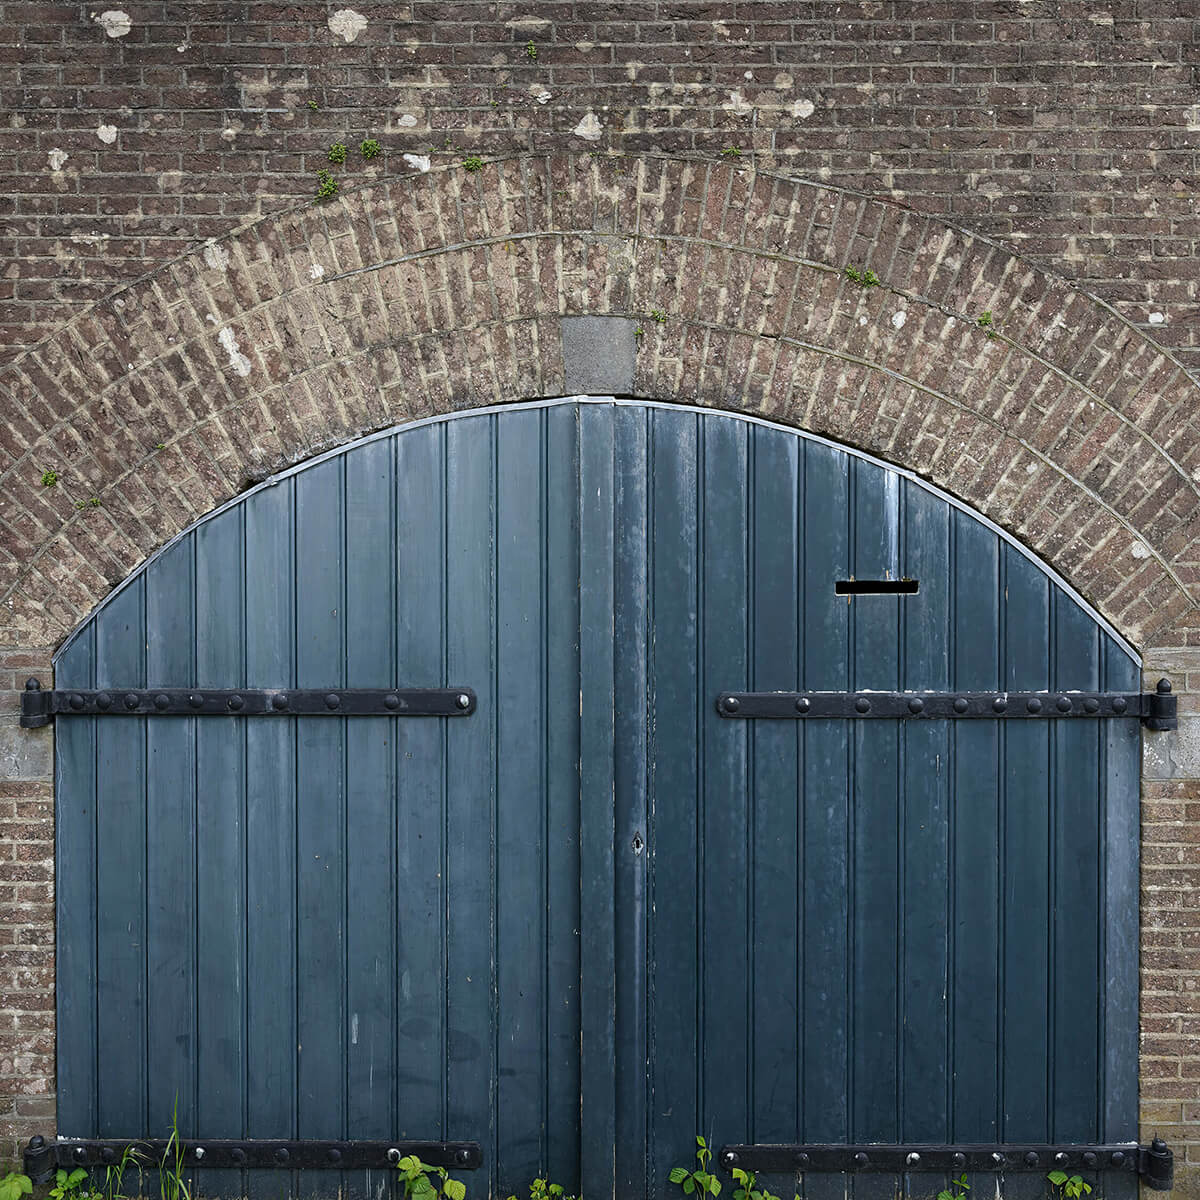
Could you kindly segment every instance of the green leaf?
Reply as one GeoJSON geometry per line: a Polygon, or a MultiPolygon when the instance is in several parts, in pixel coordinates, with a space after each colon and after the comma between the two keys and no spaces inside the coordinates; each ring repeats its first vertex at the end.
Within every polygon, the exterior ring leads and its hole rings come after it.
{"type": "Polygon", "coordinates": [[[707,1148],[707,1143],[704,1137],[698,1134],[696,1139],[698,1148],[707,1148]]]}
{"type": "Polygon", "coordinates": [[[465,1183],[453,1179],[447,1178],[444,1187],[444,1194],[452,1200],[465,1200],[466,1192],[466,1187],[465,1183]]]}
{"type": "Polygon", "coordinates": [[[1061,1186],[1068,1181],[1068,1177],[1063,1171],[1051,1171],[1047,1177],[1050,1182],[1056,1186],[1061,1186]]]}
{"type": "Polygon", "coordinates": [[[719,1195],[722,1187],[721,1181],[714,1176],[709,1176],[709,1190],[711,1195],[715,1196],[719,1195]]]}
{"type": "Polygon", "coordinates": [[[739,1168],[734,1168],[732,1172],[735,1181],[742,1184],[747,1183],[747,1175],[745,1171],[739,1168]]]}
{"type": "Polygon", "coordinates": [[[691,1195],[695,1191],[696,1183],[695,1179],[689,1175],[683,1180],[682,1185],[683,1190],[686,1195],[691,1195]]]}
{"type": "Polygon", "coordinates": [[[679,1184],[683,1182],[688,1176],[688,1172],[686,1168],[682,1167],[675,1167],[670,1170],[669,1178],[672,1183],[679,1184]]]}

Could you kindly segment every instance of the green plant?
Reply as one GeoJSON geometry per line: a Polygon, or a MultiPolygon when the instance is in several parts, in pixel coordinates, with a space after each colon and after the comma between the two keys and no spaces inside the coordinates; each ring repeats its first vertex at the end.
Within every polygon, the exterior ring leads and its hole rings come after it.
{"type": "Polygon", "coordinates": [[[54,487],[59,481],[60,476],[54,469],[45,469],[41,476],[41,482],[43,487],[54,487]]]}
{"type": "Polygon", "coordinates": [[[183,1174],[187,1149],[178,1134],[177,1100],[172,1114],[171,1131],[159,1169],[160,1200],[193,1200],[189,1184],[183,1174]]]}
{"type": "Polygon", "coordinates": [[[332,198],[338,191],[338,184],[328,170],[322,169],[317,172],[318,189],[314,203],[332,198]]]}
{"type": "MultiPolygon", "coordinates": [[[[580,1197],[564,1195],[564,1189],[561,1185],[550,1183],[547,1179],[537,1178],[531,1183],[529,1191],[529,1200],[580,1200],[580,1197]]],[[[506,1200],[519,1200],[515,1195],[510,1195],[506,1200]]]]}
{"type": "Polygon", "coordinates": [[[465,170],[469,172],[475,172],[480,170],[484,165],[482,158],[478,156],[469,156],[463,160],[462,165],[465,170]]]}
{"type": "Polygon", "coordinates": [[[948,1188],[944,1189],[938,1193],[937,1200],[965,1200],[966,1194],[970,1189],[965,1172],[959,1179],[952,1179],[948,1188]]]}
{"type": "Polygon", "coordinates": [[[844,268],[844,275],[856,285],[865,289],[880,285],[880,281],[875,272],[869,269],[861,270],[849,265],[844,268]]]}
{"type": "Polygon", "coordinates": [[[686,1196],[695,1194],[717,1196],[721,1190],[721,1182],[707,1169],[713,1155],[704,1137],[697,1134],[697,1169],[690,1171],[684,1167],[675,1167],[670,1170],[669,1177],[671,1182],[680,1186],[686,1196]]]}
{"type": "Polygon", "coordinates": [[[733,1200],[780,1200],[780,1198],[765,1188],[757,1188],[757,1173],[745,1171],[739,1168],[733,1168],[732,1173],[736,1187],[733,1193],[733,1200]]]}
{"type": "Polygon", "coordinates": [[[667,315],[664,310],[657,308],[652,308],[650,311],[650,316],[655,322],[660,324],[665,323],[667,319],[667,315]]]}
{"type": "Polygon", "coordinates": [[[32,1181],[28,1176],[14,1172],[10,1172],[0,1179],[0,1200],[17,1200],[21,1197],[32,1193],[32,1181]]]}
{"type": "Polygon", "coordinates": [[[328,153],[328,159],[330,162],[340,164],[345,162],[347,157],[347,147],[344,143],[336,142],[330,145],[328,153]]]}
{"type": "Polygon", "coordinates": [[[310,99],[307,102],[307,107],[313,111],[317,111],[319,107],[317,101],[310,99]]]}
{"type": "Polygon", "coordinates": [[[645,332],[643,327],[640,325],[635,328],[634,333],[635,337],[640,338],[645,337],[645,332]]]}
{"type": "Polygon", "coordinates": [[[91,1194],[84,1186],[88,1180],[88,1172],[82,1168],[77,1168],[68,1173],[65,1169],[58,1169],[55,1174],[55,1181],[49,1192],[49,1196],[55,1200],[78,1200],[91,1194]]]}
{"type": "Polygon", "coordinates": [[[991,310],[984,310],[976,320],[976,325],[986,331],[988,337],[991,338],[995,336],[993,315],[991,310]]]}
{"type": "Polygon", "coordinates": [[[1064,1171],[1053,1171],[1048,1173],[1047,1178],[1060,1200],[1079,1200],[1085,1194],[1090,1194],[1093,1190],[1090,1184],[1085,1181],[1081,1175],[1068,1176],[1064,1171]]]}
{"type": "Polygon", "coordinates": [[[140,1196],[142,1192],[143,1167],[144,1157],[133,1145],[126,1146],[118,1163],[106,1167],[103,1186],[99,1195],[104,1200],[122,1200],[124,1174],[131,1169],[136,1169],[138,1181],[136,1195],[140,1196]]]}
{"type": "Polygon", "coordinates": [[[376,139],[370,138],[365,138],[360,143],[360,154],[365,159],[371,159],[377,156],[380,152],[380,144],[376,139]]]}
{"type": "Polygon", "coordinates": [[[538,51],[537,47],[533,41],[529,40],[526,44],[524,51],[527,58],[531,61],[536,62],[538,58],[538,51]]]}
{"type": "Polygon", "coordinates": [[[731,145],[724,148],[721,152],[722,156],[734,158],[739,158],[742,156],[742,152],[738,146],[731,145]]]}
{"type": "Polygon", "coordinates": [[[466,1184],[449,1177],[445,1167],[426,1165],[415,1155],[401,1157],[397,1165],[404,1197],[430,1198],[445,1197],[449,1200],[464,1200],[466,1193],[466,1184]]]}

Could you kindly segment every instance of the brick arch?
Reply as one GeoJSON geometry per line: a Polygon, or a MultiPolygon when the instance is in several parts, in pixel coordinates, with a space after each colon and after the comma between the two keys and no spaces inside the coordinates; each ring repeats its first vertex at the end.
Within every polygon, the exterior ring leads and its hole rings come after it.
{"type": "Polygon", "coordinates": [[[917,471],[1013,533],[1071,581],[1135,645],[1171,644],[1197,626],[1198,437],[1195,385],[1176,361],[1100,302],[989,241],[886,202],[730,165],[654,157],[555,156],[499,160],[472,174],[456,167],[388,181],[252,224],[112,295],[0,373],[8,419],[0,428],[0,645],[53,646],[157,546],[256,479],[355,436],[436,412],[565,393],[562,317],[585,315],[628,318],[640,324],[631,395],[741,410],[823,434],[917,471]],[[845,276],[847,264],[876,274],[879,286],[861,287],[845,276]],[[40,484],[47,467],[60,473],[56,487],[40,484]]]}

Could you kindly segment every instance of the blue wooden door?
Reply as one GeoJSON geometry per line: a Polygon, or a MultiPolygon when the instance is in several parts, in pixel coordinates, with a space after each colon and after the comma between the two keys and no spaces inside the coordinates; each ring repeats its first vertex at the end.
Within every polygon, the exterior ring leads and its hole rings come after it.
{"type": "MultiPolygon", "coordinates": [[[[698,1132],[718,1142],[1119,1141],[1136,1136],[1137,723],[1109,721],[728,721],[713,702],[725,690],[1137,689],[1137,662],[1063,586],[996,530],[906,475],[796,432],[728,416],[647,405],[569,401],[432,421],[349,447],[259,488],[187,532],[100,608],[57,657],[57,687],[473,687],[479,706],[470,718],[69,717],[58,726],[59,1130],[65,1136],[163,1136],[175,1110],[185,1137],[469,1140],[483,1149],[467,1195],[502,1197],[544,1172],[593,1199],[668,1195],[667,1171],[688,1161],[698,1132]],[[919,584],[909,595],[836,595],[837,580],[907,577],[919,584]]],[[[377,1189],[379,1177],[205,1175],[210,1195],[377,1189]]],[[[844,1180],[810,1175],[775,1187],[842,1195],[844,1180]]],[[[901,1181],[877,1176],[854,1183],[863,1196],[890,1194],[901,1181]]]]}

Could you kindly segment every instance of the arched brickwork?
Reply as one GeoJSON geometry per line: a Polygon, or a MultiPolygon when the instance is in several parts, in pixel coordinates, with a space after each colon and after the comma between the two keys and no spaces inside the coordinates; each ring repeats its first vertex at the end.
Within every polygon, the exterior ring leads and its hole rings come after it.
{"type": "Polygon", "coordinates": [[[1200,465],[1195,386],[1176,362],[1100,303],[989,242],[888,203],[728,165],[665,158],[523,157],[394,180],[251,225],[112,296],[0,373],[7,419],[2,428],[2,644],[52,646],[155,547],[254,479],[360,433],[438,411],[564,392],[559,317],[580,314],[628,315],[641,321],[634,390],[638,396],[747,410],[834,437],[915,469],[1015,533],[1070,579],[1134,643],[1145,646],[1194,621],[1200,465]],[[876,272],[880,286],[859,287],[843,273],[847,264],[876,272]],[[41,486],[45,468],[60,472],[58,486],[41,486]]]}

